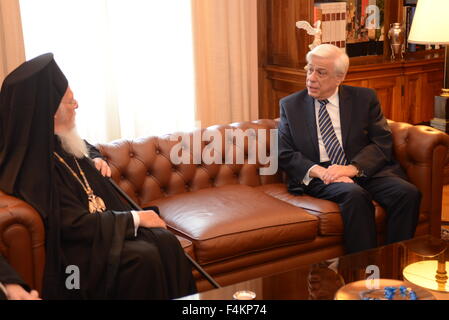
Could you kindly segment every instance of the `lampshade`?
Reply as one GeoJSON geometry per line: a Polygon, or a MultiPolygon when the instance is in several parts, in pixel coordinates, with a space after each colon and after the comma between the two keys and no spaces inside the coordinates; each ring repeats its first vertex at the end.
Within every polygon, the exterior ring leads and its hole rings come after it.
{"type": "Polygon", "coordinates": [[[408,42],[419,44],[449,44],[449,0],[418,0],[417,5],[412,24],[410,33],[408,38],[408,42]]]}

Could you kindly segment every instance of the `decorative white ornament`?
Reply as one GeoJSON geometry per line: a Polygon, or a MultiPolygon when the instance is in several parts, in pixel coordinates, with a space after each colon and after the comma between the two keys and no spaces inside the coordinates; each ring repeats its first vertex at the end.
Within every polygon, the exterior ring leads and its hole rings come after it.
{"type": "Polygon", "coordinates": [[[314,23],[314,27],[311,26],[309,22],[305,21],[298,21],[296,22],[296,26],[297,28],[306,30],[307,33],[314,36],[314,40],[312,44],[309,45],[310,50],[312,50],[316,47],[321,44],[321,37],[322,33],[321,28],[321,20],[319,20],[314,23]]]}

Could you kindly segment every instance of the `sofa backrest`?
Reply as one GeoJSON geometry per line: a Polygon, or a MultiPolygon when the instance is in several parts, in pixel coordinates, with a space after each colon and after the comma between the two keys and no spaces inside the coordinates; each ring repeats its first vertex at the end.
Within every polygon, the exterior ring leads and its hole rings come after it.
{"type": "Polygon", "coordinates": [[[434,221],[430,222],[434,229],[431,233],[439,236],[439,227],[441,220],[441,208],[444,166],[448,163],[448,156],[449,136],[441,131],[428,126],[420,125],[413,125],[406,123],[387,120],[392,131],[395,156],[408,176],[410,181],[418,187],[422,194],[421,207],[421,212],[428,214],[434,221]]]}
{"type": "MultiPolygon", "coordinates": [[[[260,120],[215,126],[184,134],[184,139],[179,139],[184,133],[178,133],[157,137],[147,137],[134,140],[121,140],[97,146],[112,166],[113,178],[126,193],[143,207],[153,200],[172,195],[212,187],[234,184],[244,184],[250,186],[256,186],[283,181],[283,175],[280,171],[270,175],[261,175],[260,170],[263,166],[258,156],[255,163],[250,163],[248,139],[239,143],[236,138],[226,134],[227,130],[235,133],[239,129],[244,133],[255,136],[257,141],[264,131],[267,138],[265,144],[269,155],[271,142],[269,132],[276,131],[279,119],[271,120],[260,120]],[[188,163],[174,164],[171,157],[172,151],[184,151],[188,163]],[[211,154],[221,161],[209,164],[205,163],[204,154],[211,154]],[[226,164],[226,154],[230,154],[229,150],[233,150],[233,164],[226,164]],[[244,156],[243,163],[236,162],[236,151],[242,152],[244,156]],[[214,139],[222,139],[219,148],[215,147],[216,153],[211,152],[214,148],[214,139]]],[[[438,219],[438,214],[433,214],[441,211],[441,199],[443,179],[443,169],[448,158],[449,135],[428,126],[419,126],[387,120],[393,133],[394,153],[410,179],[422,192],[421,212],[426,213],[438,219]]]]}
{"type": "MultiPolygon", "coordinates": [[[[170,160],[171,150],[178,144],[177,140],[172,141],[168,135],[160,137],[149,137],[133,140],[122,140],[106,144],[98,145],[102,153],[109,161],[112,168],[114,180],[136,201],[142,206],[153,200],[170,195],[229,184],[243,184],[255,186],[283,181],[280,171],[272,175],[259,175],[260,164],[243,163],[238,165],[220,164],[187,164],[173,165],[170,160]]],[[[423,195],[420,212],[428,213],[430,220],[430,233],[435,236],[440,235],[443,168],[448,162],[449,135],[427,126],[415,126],[404,123],[388,121],[393,134],[394,151],[397,158],[413,183],[419,188],[423,195]]],[[[44,228],[41,218],[33,208],[20,200],[0,192],[0,252],[20,274],[24,280],[34,288],[40,290],[45,258],[44,239],[44,228]]],[[[277,120],[257,120],[259,121],[237,123],[224,126],[216,126],[201,130],[195,133],[212,135],[215,131],[222,132],[228,129],[254,129],[256,134],[261,130],[271,130],[277,127],[277,120]]],[[[209,143],[203,141],[198,149],[204,151],[209,143]]],[[[225,150],[221,149],[220,156],[224,159],[225,150]]],[[[184,141],[186,148],[194,144],[184,141]]],[[[193,139],[194,132],[186,135],[193,139]]],[[[232,150],[236,147],[230,144],[232,150]]],[[[271,145],[268,139],[267,146],[271,145]]],[[[247,148],[244,143],[243,149],[247,148]]]]}
{"type": "Polygon", "coordinates": [[[123,190],[138,204],[143,207],[153,200],[172,195],[213,187],[235,184],[242,184],[250,186],[255,186],[282,181],[282,175],[277,169],[277,155],[273,153],[276,163],[271,163],[269,157],[273,143],[277,143],[277,136],[271,136],[277,132],[277,120],[263,120],[237,123],[226,125],[219,125],[187,133],[176,133],[158,137],[154,136],[141,138],[133,140],[119,140],[106,144],[96,145],[109,163],[112,170],[112,177],[123,190]],[[269,171],[274,168],[274,174],[261,174],[264,168],[269,171]]]}

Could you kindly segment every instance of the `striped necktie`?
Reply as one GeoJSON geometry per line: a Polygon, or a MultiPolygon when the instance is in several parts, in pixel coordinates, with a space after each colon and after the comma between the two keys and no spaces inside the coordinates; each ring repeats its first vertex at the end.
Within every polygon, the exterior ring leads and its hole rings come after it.
{"type": "Polygon", "coordinates": [[[346,165],[347,163],[346,157],[342,148],[337,138],[336,134],[334,130],[333,125],[326,107],[329,102],[326,98],[326,100],[317,100],[320,104],[318,119],[321,136],[327,153],[331,163],[332,164],[346,165]]]}

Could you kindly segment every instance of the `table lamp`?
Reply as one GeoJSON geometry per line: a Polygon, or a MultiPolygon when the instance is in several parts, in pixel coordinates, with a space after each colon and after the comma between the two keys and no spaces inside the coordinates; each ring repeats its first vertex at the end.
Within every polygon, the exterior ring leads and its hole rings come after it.
{"type": "Polygon", "coordinates": [[[445,52],[444,83],[441,96],[435,96],[435,110],[434,119],[431,120],[431,126],[449,133],[449,54],[448,50],[449,44],[449,20],[448,16],[449,8],[449,0],[418,0],[417,5],[408,39],[408,42],[427,45],[432,44],[446,45],[445,52]]]}

